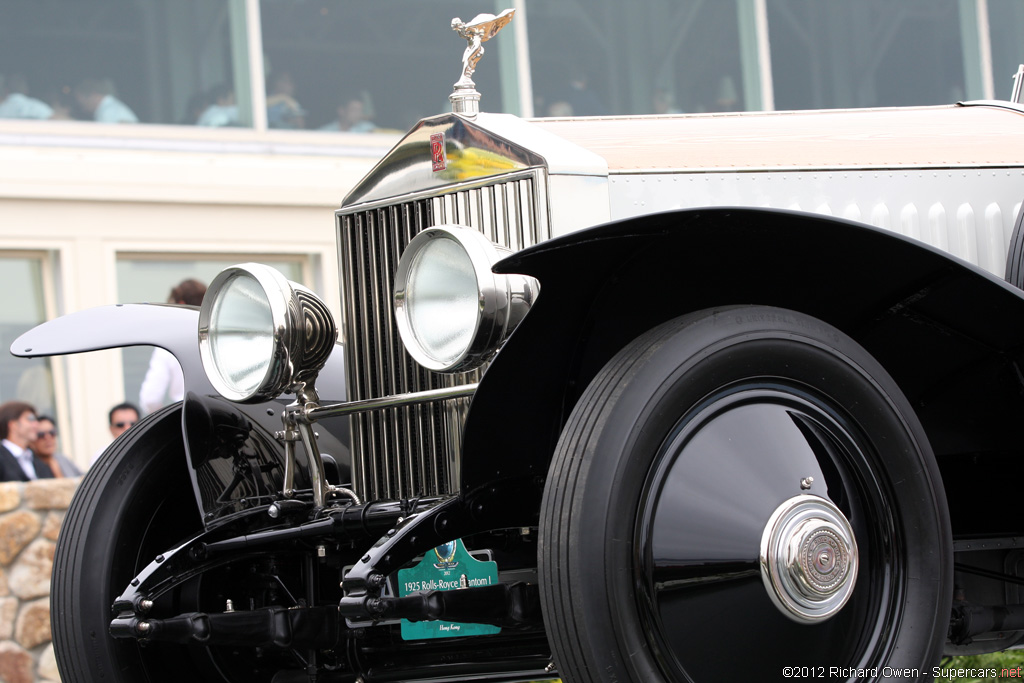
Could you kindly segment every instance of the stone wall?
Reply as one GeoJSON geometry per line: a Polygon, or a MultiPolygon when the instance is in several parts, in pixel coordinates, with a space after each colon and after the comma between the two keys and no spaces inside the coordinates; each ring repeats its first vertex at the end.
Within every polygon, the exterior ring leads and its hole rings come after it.
{"type": "Polygon", "coordinates": [[[80,479],[51,479],[25,483],[17,482],[0,483],[0,680],[9,683],[57,683],[59,679],[51,641],[49,603],[50,579],[57,536],[67,508],[80,479]]]}

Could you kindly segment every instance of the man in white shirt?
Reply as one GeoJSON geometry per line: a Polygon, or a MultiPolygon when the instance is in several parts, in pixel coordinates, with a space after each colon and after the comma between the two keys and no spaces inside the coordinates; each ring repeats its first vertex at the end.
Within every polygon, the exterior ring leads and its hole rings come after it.
{"type": "Polygon", "coordinates": [[[27,445],[37,437],[38,423],[34,407],[30,404],[19,401],[9,401],[0,405],[0,428],[4,433],[0,448],[0,481],[28,481],[43,478],[52,478],[53,474],[47,465],[34,455],[27,445]]]}
{"type": "Polygon", "coordinates": [[[144,414],[152,413],[164,406],[168,400],[174,402],[182,400],[184,396],[184,378],[178,362],[172,354],[164,349],[157,347],[153,352],[148,369],[140,389],[140,406],[144,414]]]}
{"type": "MultiPolygon", "coordinates": [[[[153,352],[147,372],[140,389],[140,405],[143,414],[149,414],[166,405],[168,401],[175,402],[182,400],[184,396],[184,378],[179,363],[172,354],[158,346],[153,352]]],[[[168,303],[180,305],[201,306],[206,290],[206,284],[190,277],[172,288],[168,298],[168,303]]]]}

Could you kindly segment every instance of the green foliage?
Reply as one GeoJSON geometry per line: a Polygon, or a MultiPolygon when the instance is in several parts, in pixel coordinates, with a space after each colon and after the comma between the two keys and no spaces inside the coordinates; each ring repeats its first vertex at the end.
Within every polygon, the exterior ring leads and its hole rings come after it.
{"type": "Polygon", "coordinates": [[[983,655],[943,658],[943,672],[938,681],[955,681],[961,683],[999,683],[1024,680],[1024,650],[1012,650],[983,655]]]}

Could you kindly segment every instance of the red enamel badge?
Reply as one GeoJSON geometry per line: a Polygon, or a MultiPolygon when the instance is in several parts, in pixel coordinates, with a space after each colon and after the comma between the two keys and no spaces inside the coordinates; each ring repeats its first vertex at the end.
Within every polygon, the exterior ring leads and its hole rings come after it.
{"type": "Polygon", "coordinates": [[[444,133],[435,133],[430,136],[432,163],[432,170],[436,172],[445,170],[447,165],[445,153],[444,133]]]}

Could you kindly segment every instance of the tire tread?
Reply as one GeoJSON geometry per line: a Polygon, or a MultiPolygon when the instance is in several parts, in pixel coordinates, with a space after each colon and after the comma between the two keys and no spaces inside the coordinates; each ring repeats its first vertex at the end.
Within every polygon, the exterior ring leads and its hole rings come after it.
{"type": "Polygon", "coordinates": [[[689,317],[682,317],[650,330],[617,354],[598,374],[585,391],[568,421],[556,448],[541,510],[540,529],[554,529],[554,537],[568,542],[549,543],[541,534],[539,565],[544,621],[549,624],[556,622],[562,626],[547,631],[552,637],[558,671],[564,680],[579,683],[601,680],[601,674],[590,669],[581,655],[588,641],[585,624],[572,616],[579,611],[582,598],[574,588],[578,583],[566,569],[580,564],[569,560],[574,548],[574,527],[580,523],[575,494],[578,483],[589,463],[587,458],[588,446],[601,436],[605,413],[611,409],[619,389],[627,380],[635,366],[664,340],[674,335],[678,329],[689,321],[689,317]]]}

